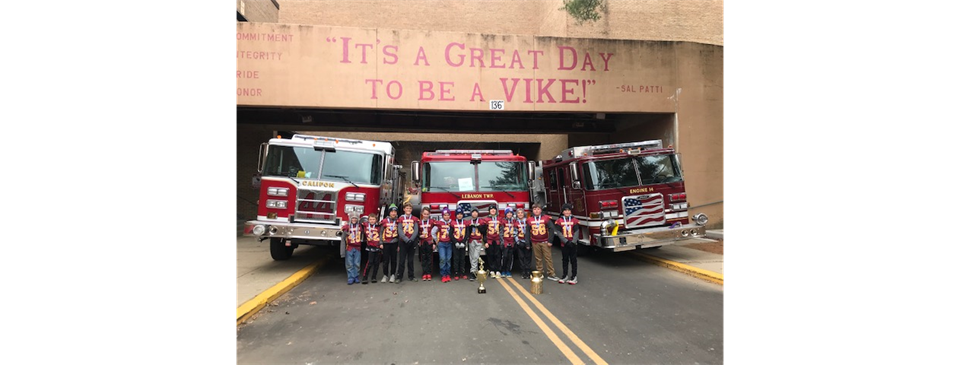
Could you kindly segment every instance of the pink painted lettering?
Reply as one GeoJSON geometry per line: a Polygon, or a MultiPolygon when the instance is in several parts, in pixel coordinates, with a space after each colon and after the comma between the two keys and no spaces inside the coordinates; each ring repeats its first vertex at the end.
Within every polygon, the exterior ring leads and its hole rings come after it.
{"type": "Polygon", "coordinates": [[[501,64],[498,66],[497,64],[501,59],[503,53],[505,52],[504,49],[490,49],[491,58],[490,59],[490,68],[505,68],[506,66],[505,64],[501,64]],[[499,51],[500,55],[497,54],[499,51]]]}
{"type": "Polygon", "coordinates": [[[457,56],[459,56],[459,62],[455,63],[451,61],[450,54],[451,48],[455,46],[462,50],[466,49],[463,43],[452,42],[447,46],[445,50],[445,54],[446,62],[451,66],[456,67],[460,67],[464,62],[465,56],[461,54],[457,56]]]}
{"type": "Polygon", "coordinates": [[[470,101],[475,101],[476,96],[479,96],[481,102],[485,100],[484,99],[478,83],[475,83],[473,90],[473,93],[471,97],[470,101]]]}
{"type": "Polygon", "coordinates": [[[568,83],[572,83],[575,85],[579,85],[579,80],[573,79],[560,79],[561,85],[562,94],[561,103],[579,103],[581,98],[577,97],[576,99],[567,99],[568,94],[573,94],[574,90],[573,87],[568,88],[567,85],[568,83]]]}
{"type": "Polygon", "coordinates": [[[367,52],[366,52],[368,48],[370,49],[374,48],[372,44],[357,44],[353,47],[357,48],[361,48],[361,55],[362,55],[360,64],[365,64],[367,63],[366,58],[367,52]]]}
{"type": "Polygon", "coordinates": [[[482,59],[483,55],[483,50],[479,48],[470,48],[471,54],[471,60],[470,67],[474,67],[475,63],[474,64],[475,59],[480,65],[480,67],[484,67],[484,64],[482,59]]]}
{"type": "Polygon", "coordinates": [[[558,70],[571,70],[575,68],[578,62],[577,57],[578,59],[576,50],[572,47],[564,46],[558,46],[559,54],[559,64],[558,70]],[[567,50],[572,51],[572,63],[569,67],[565,65],[565,54],[567,50]]]}
{"type": "Polygon", "coordinates": [[[533,79],[531,78],[524,78],[526,93],[526,97],[524,101],[524,103],[533,103],[532,98],[532,83],[533,79]]]}
{"type": "MultiPolygon", "coordinates": [[[[423,60],[425,66],[430,66],[429,62],[428,62],[423,48],[424,47],[420,46],[418,52],[414,65],[419,65],[420,60],[423,60]]],[[[449,57],[448,60],[449,62],[449,57]]]]}
{"type": "Polygon", "coordinates": [[[604,71],[609,71],[608,67],[608,63],[610,59],[615,54],[611,53],[606,53],[606,54],[601,52],[600,55],[602,59],[604,62],[604,71]]]}
{"type": "Polygon", "coordinates": [[[393,45],[389,45],[384,47],[382,51],[385,56],[390,57],[392,57],[392,61],[387,61],[387,58],[385,57],[383,61],[384,64],[396,64],[398,60],[398,57],[396,53],[398,49],[398,46],[393,45]],[[389,50],[387,49],[392,49],[392,53],[387,51],[389,50]]]}
{"type": "Polygon", "coordinates": [[[433,91],[432,92],[433,86],[433,82],[429,81],[418,81],[420,88],[420,95],[418,100],[432,100],[436,97],[433,91]],[[425,93],[429,93],[429,97],[425,97],[425,93]]]}
{"type": "Polygon", "coordinates": [[[440,101],[455,101],[455,97],[450,96],[451,90],[455,82],[443,82],[439,82],[440,86],[440,101]]]}
{"type": "Polygon", "coordinates": [[[514,82],[512,86],[508,91],[507,82],[508,78],[500,78],[501,83],[503,87],[506,101],[511,102],[514,94],[516,90],[517,85],[520,80],[519,78],[513,78],[509,79],[514,82]]]}
{"type": "Polygon", "coordinates": [[[519,52],[519,50],[515,50],[513,54],[512,60],[511,62],[510,69],[514,69],[515,67],[514,66],[515,64],[519,64],[519,69],[524,69],[521,58],[519,52]]]}
{"type": "Polygon", "coordinates": [[[353,38],[345,37],[341,37],[342,45],[343,43],[342,50],[342,59],[339,63],[352,63],[349,59],[349,41],[353,38]]]}
{"type": "Polygon", "coordinates": [[[402,94],[403,88],[402,90],[402,85],[397,81],[390,81],[387,85],[386,90],[387,96],[394,100],[398,99],[402,94]],[[393,86],[396,85],[398,90],[395,96],[394,95],[391,91],[391,86],[393,86]]]}
{"type": "Polygon", "coordinates": [[[534,70],[538,69],[538,56],[543,54],[545,52],[541,50],[530,50],[526,52],[529,56],[529,54],[533,54],[533,64],[534,64],[533,68],[534,70]]]}
{"type": "Polygon", "coordinates": [[[583,67],[582,65],[581,71],[585,71],[587,66],[589,65],[591,70],[592,71],[596,71],[596,70],[593,65],[589,52],[586,52],[584,56],[583,67]]]}
{"type": "Polygon", "coordinates": [[[377,87],[376,87],[378,83],[380,84],[384,83],[382,79],[366,79],[365,82],[371,84],[372,92],[371,100],[372,99],[377,99],[377,87]]]}
{"type": "Polygon", "coordinates": [[[259,88],[237,88],[237,96],[261,96],[261,91],[263,91],[259,88]]]}
{"type": "Polygon", "coordinates": [[[538,89],[538,103],[543,103],[543,96],[546,95],[549,100],[549,103],[557,103],[550,93],[549,89],[552,84],[557,80],[555,79],[548,79],[548,82],[545,87],[543,84],[543,79],[537,79],[538,89]]]}

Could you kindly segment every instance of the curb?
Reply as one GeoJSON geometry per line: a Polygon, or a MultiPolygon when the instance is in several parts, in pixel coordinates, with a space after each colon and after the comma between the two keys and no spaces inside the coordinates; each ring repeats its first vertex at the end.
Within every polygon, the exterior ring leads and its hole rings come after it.
{"type": "Polygon", "coordinates": [[[237,324],[238,326],[244,321],[249,318],[263,308],[270,302],[275,300],[290,290],[311,275],[328,262],[331,258],[327,256],[301,269],[279,283],[269,288],[252,299],[240,305],[237,309],[237,324]]]}
{"type": "Polygon", "coordinates": [[[653,263],[660,266],[696,277],[716,284],[723,285],[723,274],[716,273],[673,261],[642,253],[633,253],[634,258],[653,263]]]}

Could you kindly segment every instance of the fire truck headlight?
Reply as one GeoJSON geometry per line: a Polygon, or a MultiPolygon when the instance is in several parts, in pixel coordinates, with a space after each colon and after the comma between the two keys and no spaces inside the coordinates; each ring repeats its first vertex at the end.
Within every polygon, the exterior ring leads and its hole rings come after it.
{"type": "Polygon", "coordinates": [[[283,200],[267,200],[266,205],[267,208],[280,209],[285,209],[287,206],[287,201],[283,200]]]}
{"type": "Polygon", "coordinates": [[[266,230],[264,226],[262,225],[256,225],[253,229],[253,234],[258,235],[262,235],[265,231],[266,230]]]}
{"type": "Polygon", "coordinates": [[[352,213],[356,212],[359,216],[363,214],[363,206],[359,205],[346,205],[345,208],[345,212],[348,216],[352,213]]]}
{"type": "Polygon", "coordinates": [[[288,196],[289,189],[287,188],[281,188],[271,187],[273,188],[268,188],[267,195],[270,196],[277,196],[284,197],[288,196]]]}
{"type": "Polygon", "coordinates": [[[708,222],[708,218],[706,214],[702,213],[695,214],[692,218],[697,225],[704,226],[708,222]]]}
{"type": "Polygon", "coordinates": [[[349,201],[364,202],[365,200],[365,193],[346,193],[346,200],[349,201]]]}

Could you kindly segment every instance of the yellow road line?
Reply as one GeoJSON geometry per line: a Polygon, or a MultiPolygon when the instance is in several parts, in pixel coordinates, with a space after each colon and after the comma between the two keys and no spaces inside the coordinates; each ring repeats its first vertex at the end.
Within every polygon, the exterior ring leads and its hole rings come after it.
{"type": "Polygon", "coordinates": [[[608,364],[567,327],[561,322],[548,310],[525,289],[512,278],[506,278],[514,285],[552,322],[582,351],[592,360],[597,364],[604,365],[608,364]]]}
{"type": "Polygon", "coordinates": [[[676,271],[680,272],[708,281],[718,284],[723,285],[723,274],[705,270],[673,261],[647,254],[632,252],[633,257],[676,271]]]}
{"type": "Polygon", "coordinates": [[[326,262],[330,260],[330,256],[327,256],[314,263],[303,268],[281,282],[273,286],[244,303],[237,308],[237,325],[239,325],[244,321],[263,308],[270,302],[275,300],[311,275],[319,268],[323,266],[326,262]]]}
{"type": "Polygon", "coordinates": [[[519,296],[502,280],[498,280],[508,292],[522,308],[547,336],[573,364],[585,364],[566,344],[562,342],[555,332],[553,332],[519,296]]]}

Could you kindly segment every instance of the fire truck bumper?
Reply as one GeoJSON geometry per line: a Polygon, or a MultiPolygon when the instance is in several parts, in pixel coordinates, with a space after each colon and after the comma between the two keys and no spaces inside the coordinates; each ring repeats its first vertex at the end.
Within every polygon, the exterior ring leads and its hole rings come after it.
{"type": "Polygon", "coordinates": [[[615,251],[620,251],[633,250],[639,248],[655,247],[672,244],[678,241],[693,238],[701,238],[705,237],[705,227],[694,224],[690,224],[672,228],[660,227],[648,229],[638,229],[618,232],[615,236],[604,235],[604,236],[597,235],[597,243],[600,248],[609,249],[615,251]]]}
{"type": "Polygon", "coordinates": [[[243,236],[258,237],[262,239],[271,238],[318,240],[333,240],[340,241],[341,229],[332,225],[326,226],[319,226],[315,224],[306,224],[256,221],[246,221],[244,227],[243,236]]]}

